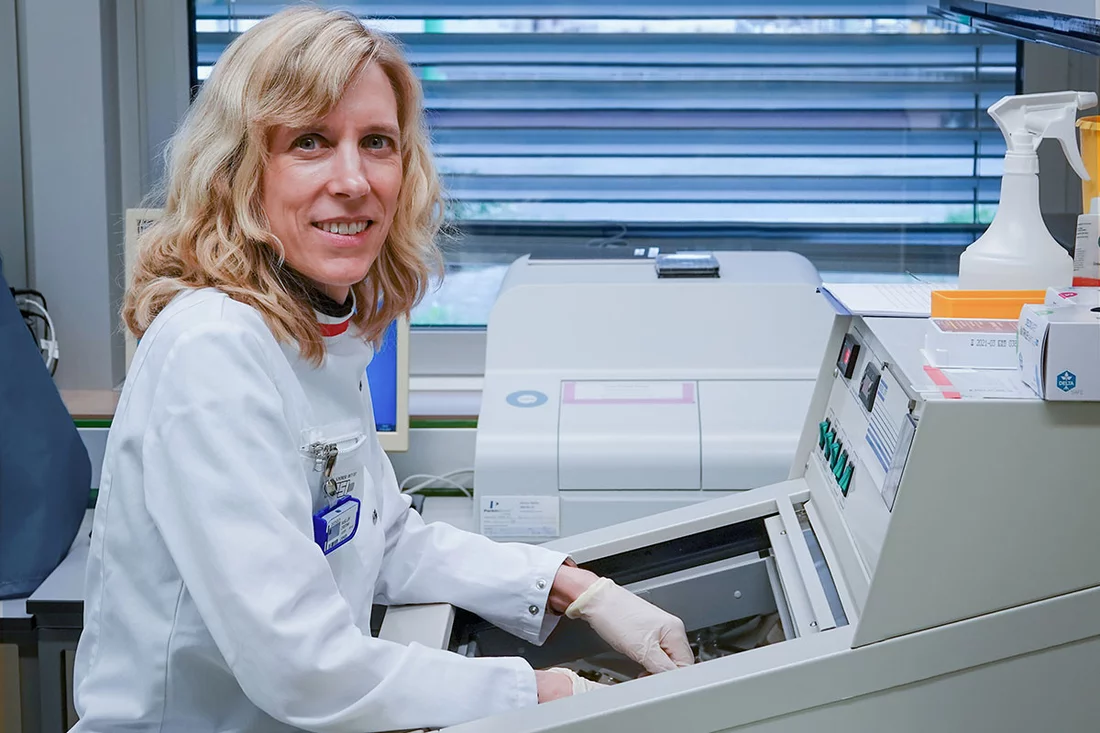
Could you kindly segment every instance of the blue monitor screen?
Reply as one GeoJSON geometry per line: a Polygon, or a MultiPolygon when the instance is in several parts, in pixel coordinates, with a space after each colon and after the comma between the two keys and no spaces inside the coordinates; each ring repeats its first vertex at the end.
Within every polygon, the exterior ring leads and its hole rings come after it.
{"type": "Polygon", "coordinates": [[[376,430],[380,432],[395,432],[397,428],[397,401],[398,397],[397,370],[397,322],[395,321],[386,330],[383,343],[368,366],[366,371],[373,407],[376,430]]]}

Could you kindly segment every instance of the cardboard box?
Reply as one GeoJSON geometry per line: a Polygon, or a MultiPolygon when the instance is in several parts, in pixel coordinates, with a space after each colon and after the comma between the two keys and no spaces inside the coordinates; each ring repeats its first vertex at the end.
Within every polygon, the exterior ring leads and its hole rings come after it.
{"type": "Polygon", "coordinates": [[[950,319],[930,318],[925,336],[924,354],[930,365],[939,368],[980,368],[1017,369],[1017,342],[1018,324],[1017,320],[995,319],[950,319]]]}
{"type": "Polygon", "coordinates": [[[1100,288],[1094,287],[1078,287],[1056,288],[1047,288],[1045,304],[1052,307],[1079,306],[1096,307],[1100,306],[1100,288]]]}
{"type": "Polygon", "coordinates": [[[1100,310],[1082,306],[1070,306],[1055,308],[1026,304],[1020,314],[1018,342],[1018,358],[1021,379],[1039,396],[1049,401],[1100,401],[1100,310]]]}

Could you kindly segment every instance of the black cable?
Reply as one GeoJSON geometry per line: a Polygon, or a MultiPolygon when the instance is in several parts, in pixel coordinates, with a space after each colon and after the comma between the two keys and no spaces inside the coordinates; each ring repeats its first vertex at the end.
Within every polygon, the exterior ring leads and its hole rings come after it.
{"type": "MultiPolygon", "coordinates": [[[[42,350],[42,341],[56,341],[56,336],[46,315],[35,310],[25,309],[20,306],[19,310],[37,349],[42,350]],[[31,320],[36,318],[43,323],[43,335],[37,334],[31,320]]],[[[45,296],[38,291],[31,289],[21,289],[9,288],[13,297],[34,298],[40,301],[42,310],[48,312],[45,296]]],[[[60,359],[54,359],[49,371],[51,376],[55,375],[60,359]]],[[[50,361],[50,357],[47,352],[45,360],[50,361]]]]}
{"type": "Polygon", "coordinates": [[[24,289],[8,288],[11,290],[13,297],[24,296],[29,296],[37,298],[41,303],[44,309],[48,310],[48,305],[46,299],[42,293],[33,289],[24,289]]]}
{"type": "Polygon", "coordinates": [[[43,315],[39,313],[31,311],[20,311],[28,328],[34,339],[37,347],[41,339],[47,338],[47,333],[49,329],[49,323],[43,315]],[[44,329],[44,333],[40,336],[34,329],[30,321],[33,318],[37,318],[43,323],[44,329]]]}
{"type": "Polygon", "coordinates": [[[43,314],[39,313],[35,311],[28,311],[20,310],[21,315],[23,316],[25,321],[29,318],[36,318],[40,320],[49,328],[49,323],[43,314]]]}

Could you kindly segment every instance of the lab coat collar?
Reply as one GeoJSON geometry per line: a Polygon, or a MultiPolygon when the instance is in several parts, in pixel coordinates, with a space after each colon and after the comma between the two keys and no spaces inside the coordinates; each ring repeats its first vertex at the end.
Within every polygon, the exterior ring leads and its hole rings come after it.
{"type": "Polygon", "coordinates": [[[350,326],[352,319],[356,312],[356,304],[354,291],[349,291],[352,302],[350,311],[346,314],[341,316],[334,316],[328,315],[314,308],[314,314],[317,319],[321,333],[324,338],[331,338],[339,336],[345,333],[350,326]]]}

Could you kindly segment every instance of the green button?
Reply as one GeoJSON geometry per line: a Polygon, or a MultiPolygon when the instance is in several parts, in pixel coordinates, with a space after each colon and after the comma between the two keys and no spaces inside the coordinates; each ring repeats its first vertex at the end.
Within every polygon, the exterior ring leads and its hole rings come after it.
{"type": "Polygon", "coordinates": [[[819,448],[824,449],[826,445],[829,429],[831,425],[831,421],[827,419],[819,423],[819,448]]]}
{"type": "Polygon", "coordinates": [[[854,464],[848,464],[838,482],[843,496],[846,496],[849,491],[850,484],[854,468],[854,464]]]}
{"type": "Polygon", "coordinates": [[[839,480],[848,465],[848,454],[845,450],[842,455],[832,464],[833,476],[839,480]]]}

